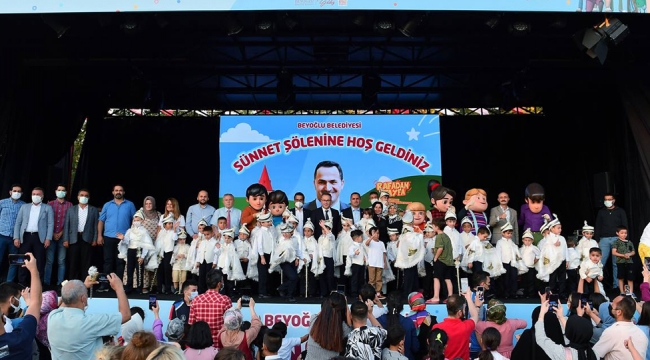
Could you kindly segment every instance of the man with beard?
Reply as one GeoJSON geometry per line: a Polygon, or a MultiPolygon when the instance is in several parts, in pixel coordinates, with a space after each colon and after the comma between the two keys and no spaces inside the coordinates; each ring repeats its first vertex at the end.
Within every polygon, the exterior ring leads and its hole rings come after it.
{"type": "MultiPolygon", "coordinates": [[[[112,193],[115,199],[105,203],[99,216],[98,227],[97,245],[103,246],[104,267],[102,272],[107,273],[111,273],[124,274],[124,260],[118,258],[118,248],[117,246],[120,241],[117,237],[118,234],[125,234],[131,225],[131,221],[136,211],[134,204],[130,201],[124,198],[125,192],[123,186],[119,185],[114,185],[112,193]]],[[[108,284],[102,283],[100,287],[97,291],[104,292],[109,290],[108,284]]]]}
{"type": "Polygon", "coordinates": [[[208,192],[202,189],[198,194],[197,199],[198,203],[189,207],[186,218],[186,232],[195,240],[198,236],[198,224],[203,218],[209,225],[216,210],[215,208],[207,203],[209,200],[208,192]]]}

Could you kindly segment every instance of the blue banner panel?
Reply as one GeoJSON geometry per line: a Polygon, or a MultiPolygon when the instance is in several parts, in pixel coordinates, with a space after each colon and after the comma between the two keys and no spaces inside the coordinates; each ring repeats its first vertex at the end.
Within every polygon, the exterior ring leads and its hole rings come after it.
{"type": "Polygon", "coordinates": [[[439,115],[354,115],[310,116],[295,115],[291,116],[221,116],[220,147],[220,197],[227,193],[235,195],[236,207],[242,208],[246,206],[245,192],[248,185],[260,182],[270,190],[282,190],[291,198],[296,191],[304,193],[307,206],[311,208],[310,203],[321,198],[317,195],[326,190],[332,195],[332,208],[345,209],[352,192],[358,192],[363,196],[373,190],[388,192],[395,203],[422,202],[428,205],[427,181],[441,178],[440,125],[439,115]]]}
{"type": "MultiPolygon", "coordinates": [[[[475,11],[500,11],[575,12],[579,6],[583,6],[583,0],[495,0],[488,1],[482,0],[431,1],[411,0],[280,0],[270,1],[248,0],[116,0],[109,1],[89,0],[37,0],[15,1],[4,0],[0,2],[0,13],[12,14],[25,13],[64,13],[131,12],[137,11],[150,12],[181,11],[225,11],[229,10],[252,11],[279,10],[411,10],[430,11],[434,10],[475,11]]],[[[598,6],[598,0],[584,0],[586,2],[592,1],[598,6]]],[[[645,2],[640,7],[645,13],[645,2]]],[[[622,9],[611,9],[616,12],[622,9]]]]}

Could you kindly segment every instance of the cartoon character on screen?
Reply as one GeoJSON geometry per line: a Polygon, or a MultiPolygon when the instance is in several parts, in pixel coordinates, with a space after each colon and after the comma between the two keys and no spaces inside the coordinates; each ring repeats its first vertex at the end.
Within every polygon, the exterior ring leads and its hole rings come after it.
{"type": "MultiPolygon", "coordinates": [[[[478,188],[474,188],[467,191],[464,198],[463,203],[465,206],[466,215],[472,223],[473,228],[472,233],[476,236],[476,229],[480,227],[485,227],[489,229],[489,219],[485,212],[488,206],[487,197],[485,190],[478,188]]],[[[491,237],[491,232],[488,239],[489,241],[491,237]]]]}
{"type": "Polygon", "coordinates": [[[281,190],[275,190],[268,194],[266,207],[271,213],[273,220],[273,226],[277,226],[281,224],[284,219],[283,215],[288,208],[289,200],[285,192],[281,190]]]}
{"type": "Polygon", "coordinates": [[[246,191],[246,199],[248,206],[242,210],[241,219],[241,223],[247,223],[247,228],[251,233],[251,238],[253,229],[257,226],[257,214],[266,212],[265,208],[267,199],[267,189],[262,185],[258,183],[249,186],[246,191]]]}
{"type": "Polygon", "coordinates": [[[407,209],[404,214],[403,219],[403,229],[398,241],[396,258],[395,263],[395,267],[403,270],[403,293],[414,291],[418,286],[418,279],[420,272],[424,270],[423,262],[425,251],[422,232],[414,232],[415,225],[413,213],[407,209]]]}
{"type": "Polygon", "coordinates": [[[543,237],[540,229],[544,222],[544,215],[550,218],[551,212],[548,207],[544,204],[545,200],[545,194],[544,189],[539,183],[530,183],[525,190],[525,204],[523,204],[520,210],[520,215],[518,221],[519,226],[525,229],[530,228],[533,233],[534,239],[533,244],[537,246],[539,242],[543,237]]]}
{"type": "MultiPolygon", "coordinates": [[[[410,221],[411,231],[422,233],[426,224],[427,220],[427,213],[424,204],[417,202],[412,202],[407,205],[406,209],[410,214],[410,221]]],[[[402,221],[405,226],[406,223],[403,216],[402,221]]],[[[406,212],[403,214],[406,215],[406,212]]]]}
{"type": "Polygon", "coordinates": [[[450,209],[455,212],[455,209],[452,204],[453,200],[456,196],[456,192],[455,191],[441,185],[439,181],[431,179],[428,183],[427,187],[432,209],[427,215],[430,219],[435,218],[444,218],[446,212],[450,209]]]}

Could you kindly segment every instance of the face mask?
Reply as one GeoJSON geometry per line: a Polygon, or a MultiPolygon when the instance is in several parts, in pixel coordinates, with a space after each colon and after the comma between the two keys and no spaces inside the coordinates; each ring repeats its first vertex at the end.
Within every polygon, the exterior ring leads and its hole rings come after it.
{"type": "Polygon", "coordinates": [[[41,196],[36,195],[32,195],[32,201],[34,204],[38,204],[41,203],[42,200],[41,196]]]}
{"type": "Polygon", "coordinates": [[[22,193],[20,192],[12,192],[11,197],[14,200],[18,200],[22,197],[22,193]]]}
{"type": "Polygon", "coordinates": [[[79,203],[84,205],[88,204],[89,200],[89,198],[87,197],[80,197],[79,199],[79,203]]]}
{"type": "Polygon", "coordinates": [[[198,296],[198,292],[197,291],[193,291],[192,293],[191,291],[190,297],[190,301],[191,301],[198,296]]]}
{"type": "Polygon", "coordinates": [[[12,323],[10,319],[3,315],[5,323],[4,325],[5,333],[10,333],[13,331],[13,327],[12,323]]]}
{"type": "Polygon", "coordinates": [[[60,199],[65,198],[66,194],[66,191],[56,191],[56,197],[60,199]]]}
{"type": "Polygon", "coordinates": [[[11,309],[10,309],[8,314],[9,316],[13,316],[17,315],[20,311],[21,310],[20,305],[19,306],[20,303],[18,298],[12,297],[12,299],[17,301],[19,304],[15,305],[12,300],[10,303],[10,305],[11,309]]]}
{"type": "Polygon", "coordinates": [[[302,209],[303,203],[299,201],[298,201],[295,202],[295,207],[300,209],[301,207],[302,209]]]}
{"type": "Polygon", "coordinates": [[[607,207],[611,207],[613,205],[613,201],[606,200],[605,202],[604,200],[604,205],[607,207]]]}
{"type": "Polygon", "coordinates": [[[134,221],[133,224],[135,227],[138,227],[142,225],[142,222],[140,221],[134,221]]]}

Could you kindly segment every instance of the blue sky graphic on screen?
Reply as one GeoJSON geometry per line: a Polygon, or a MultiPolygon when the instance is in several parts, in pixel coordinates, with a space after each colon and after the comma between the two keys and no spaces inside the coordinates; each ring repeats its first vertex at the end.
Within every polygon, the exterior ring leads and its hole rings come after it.
{"type": "MultiPolygon", "coordinates": [[[[306,203],[316,198],[316,182],[314,176],[316,165],[323,161],[332,161],[339,164],[343,172],[343,181],[337,184],[319,171],[318,177],[340,201],[348,202],[350,193],[357,191],[363,195],[374,189],[387,190],[394,199],[401,201],[420,201],[427,203],[426,182],[432,178],[441,179],[440,140],[439,115],[364,115],[294,116],[225,116],[221,118],[220,149],[220,198],[225,193],[232,193],[237,198],[245,198],[245,188],[267,176],[273,190],[284,190],[290,198],[298,191],[305,193],[306,203]]],[[[338,171],[330,166],[329,170],[338,171]]]]}

